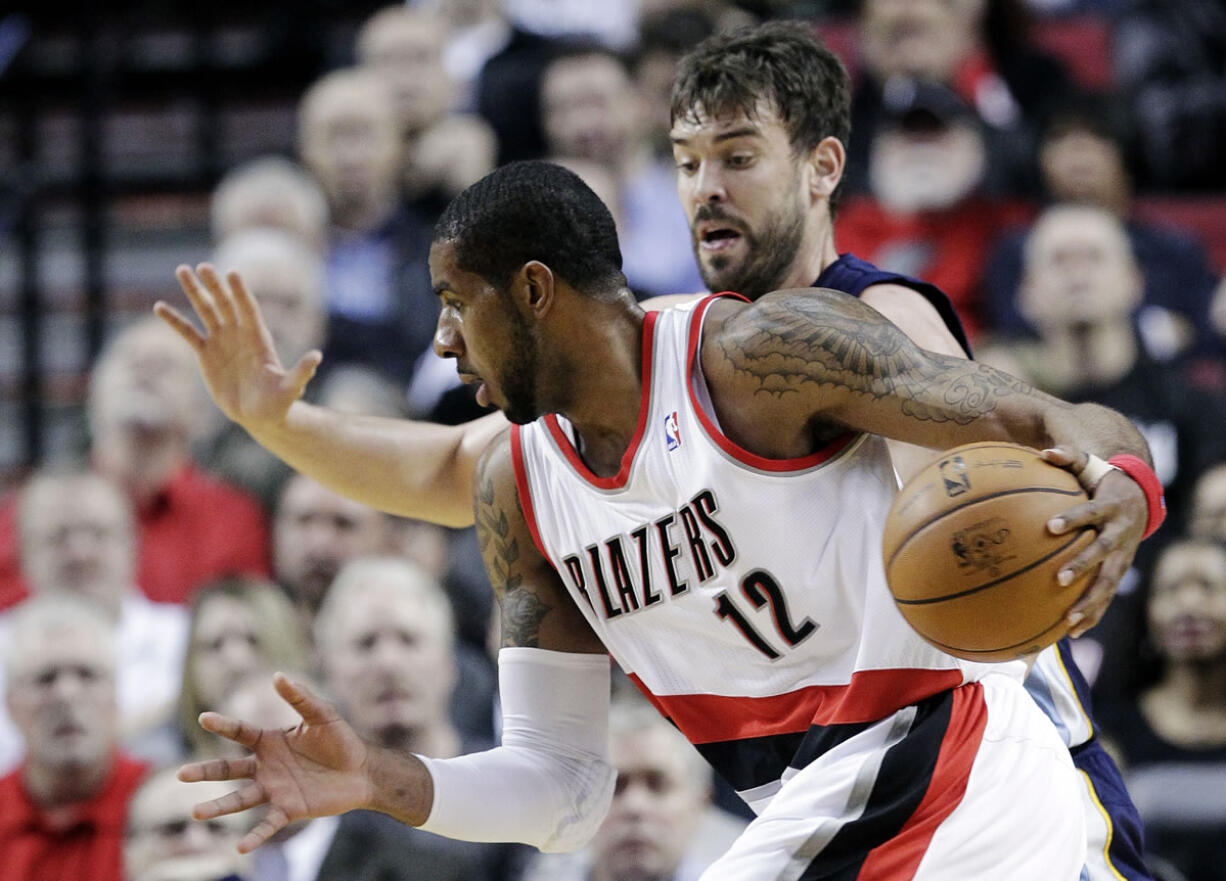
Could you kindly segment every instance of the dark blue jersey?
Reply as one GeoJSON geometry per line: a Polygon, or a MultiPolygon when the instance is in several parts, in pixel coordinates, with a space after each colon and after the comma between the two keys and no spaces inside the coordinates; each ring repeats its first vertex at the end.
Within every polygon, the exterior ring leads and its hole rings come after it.
{"type": "Polygon", "coordinates": [[[911,277],[883,270],[847,252],[842,255],[822,272],[812,285],[845,292],[857,297],[871,285],[886,283],[895,284],[913,289],[932,304],[957,342],[969,356],[971,349],[960,320],[948,296],[933,284],[911,277]]]}

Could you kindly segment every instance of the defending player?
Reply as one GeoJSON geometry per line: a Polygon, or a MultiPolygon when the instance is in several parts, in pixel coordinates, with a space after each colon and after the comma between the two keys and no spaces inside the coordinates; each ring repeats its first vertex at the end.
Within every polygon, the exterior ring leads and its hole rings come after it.
{"type": "MultiPolygon", "coordinates": [[[[907,627],[888,596],[875,547],[897,483],[882,435],[936,449],[989,439],[1147,457],[1146,444],[1122,416],[1097,405],[1067,405],[987,366],[921,350],[894,326],[852,297],[828,290],[783,291],[749,304],[726,297],[644,315],[624,286],[614,224],[606,208],[573,174],[544,162],[500,168],[457,198],[439,222],[430,268],[442,305],[435,348],[517,425],[496,440],[477,467],[476,519],[486,564],[503,608],[504,648],[499,660],[504,720],[502,747],[444,762],[387,753],[360,743],[329,707],[281,679],[281,693],[303,712],[304,724],[290,731],[258,730],[209,714],[205,726],[255,750],[254,758],[190,766],[186,779],[255,779],[197,812],[202,817],[270,802],[271,810],[243,842],[254,847],[296,817],[369,806],[454,838],[522,840],[547,850],[578,846],[596,829],[613,784],[605,756],[609,652],[760,814],[744,835],[704,876],[712,880],[793,877],[1073,879],[1082,871],[1086,839],[1075,774],[1064,745],[1020,685],[1021,666],[962,663],[928,646],[907,627]]],[[[213,337],[252,324],[251,298],[219,289],[210,300],[193,291],[193,302],[213,337]]],[[[1125,501],[1123,546],[1139,542],[1146,503],[1138,490],[1125,501]]],[[[1072,527],[1099,520],[1102,502],[1089,502],[1063,515],[1072,527]]],[[[183,325],[184,333],[202,353],[211,340],[183,325]]],[[[1136,486],[1122,473],[1102,479],[1136,486]]]]}

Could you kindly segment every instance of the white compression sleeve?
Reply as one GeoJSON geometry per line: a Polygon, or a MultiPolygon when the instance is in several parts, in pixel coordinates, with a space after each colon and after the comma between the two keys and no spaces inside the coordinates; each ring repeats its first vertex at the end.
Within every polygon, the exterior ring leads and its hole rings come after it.
{"type": "Polygon", "coordinates": [[[511,646],[499,652],[499,679],[503,724],[502,746],[484,752],[444,760],[421,757],[433,779],[434,799],[430,814],[421,828],[449,837],[473,841],[514,841],[530,844],[545,852],[576,850],[588,842],[605,816],[612,797],[615,775],[608,758],[609,660],[606,655],[570,653],[511,646]]]}

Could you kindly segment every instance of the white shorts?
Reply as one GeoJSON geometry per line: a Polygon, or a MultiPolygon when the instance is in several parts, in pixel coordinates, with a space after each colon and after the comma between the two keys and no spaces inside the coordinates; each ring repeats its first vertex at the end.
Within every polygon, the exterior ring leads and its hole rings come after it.
{"type": "Polygon", "coordinates": [[[907,708],[838,744],[790,777],[727,853],[702,875],[701,881],[948,881],[1077,881],[1086,857],[1086,832],[1077,776],[1065,744],[1019,683],[1005,675],[991,674],[984,679],[907,708]]]}

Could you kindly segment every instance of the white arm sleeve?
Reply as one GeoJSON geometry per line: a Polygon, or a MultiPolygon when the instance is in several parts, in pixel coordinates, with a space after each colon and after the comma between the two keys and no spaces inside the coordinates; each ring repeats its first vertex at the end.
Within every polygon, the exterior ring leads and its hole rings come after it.
{"type": "Polygon", "coordinates": [[[434,781],[434,802],[423,829],[452,838],[474,841],[523,842],[547,852],[577,850],[589,841],[604,818],[612,798],[615,775],[608,758],[609,662],[607,655],[569,653],[510,646],[499,651],[499,684],[503,723],[502,746],[484,752],[448,759],[421,758],[434,781]]]}

